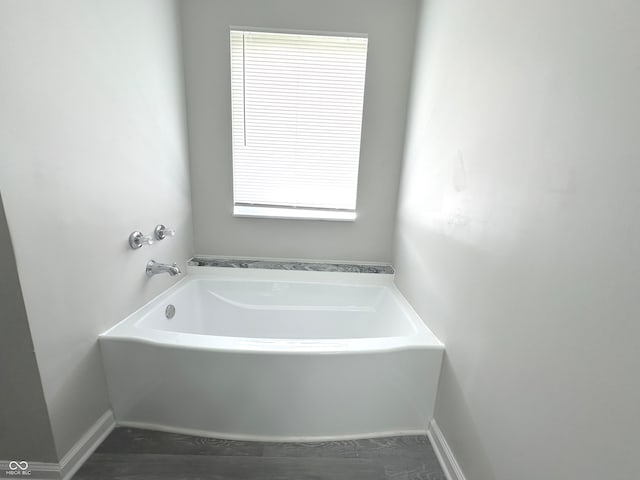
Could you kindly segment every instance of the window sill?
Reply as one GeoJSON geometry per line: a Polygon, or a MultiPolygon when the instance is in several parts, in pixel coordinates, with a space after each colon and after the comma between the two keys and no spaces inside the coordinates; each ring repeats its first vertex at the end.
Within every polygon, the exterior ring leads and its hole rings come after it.
{"type": "Polygon", "coordinates": [[[289,219],[310,220],[341,221],[352,222],[356,220],[356,212],[327,210],[296,208],[288,208],[236,205],[234,208],[233,217],[240,217],[267,218],[289,219]]]}

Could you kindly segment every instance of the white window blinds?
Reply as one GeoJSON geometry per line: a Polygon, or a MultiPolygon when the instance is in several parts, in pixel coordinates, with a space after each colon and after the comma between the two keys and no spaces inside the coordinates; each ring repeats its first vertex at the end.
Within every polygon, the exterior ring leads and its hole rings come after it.
{"type": "Polygon", "coordinates": [[[234,211],[238,214],[311,218],[354,219],[355,215],[367,48],[367,38],[355,37],[267,32],[231,29],[231,61],[234,211]]]}

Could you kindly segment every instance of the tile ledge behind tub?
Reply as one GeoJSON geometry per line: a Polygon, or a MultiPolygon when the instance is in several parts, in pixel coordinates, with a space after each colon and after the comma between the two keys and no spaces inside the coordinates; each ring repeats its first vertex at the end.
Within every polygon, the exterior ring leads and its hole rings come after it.
{"type": "Polygon", "coordinates": [[[211,267],[246,268],[257,269],[286,270],[313,271],[339,272],[360,273],[389,274],[395,274],[392,265],[322,262],[279,261],[269,260],[245,259],[226,258],[194,257],[187,262],[188,266],[211,267]]]}

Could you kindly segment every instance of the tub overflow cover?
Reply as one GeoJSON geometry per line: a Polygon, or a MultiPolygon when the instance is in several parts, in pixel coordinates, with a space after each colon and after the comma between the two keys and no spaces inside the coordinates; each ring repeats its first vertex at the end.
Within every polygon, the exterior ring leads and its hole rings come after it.
{"type": "Polygon", "coordinates": [[[170,304],[166,306],[165,313],[166,318],[170,319],[174,317],[175,313],[175,309],[174,305],[170,304]]]}

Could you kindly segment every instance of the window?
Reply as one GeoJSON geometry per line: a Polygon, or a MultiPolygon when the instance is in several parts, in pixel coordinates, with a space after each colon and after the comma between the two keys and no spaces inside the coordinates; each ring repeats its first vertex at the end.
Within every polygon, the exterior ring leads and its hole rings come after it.
{"type": "Polygon", "coordinates": [[[230,29],[231,55],[234,215],[291,218],[315,218],[329,220],[354,220],[356,216],[356,200],[367,49],[366,37],[271,32],[242,29],[230,29]]]}

